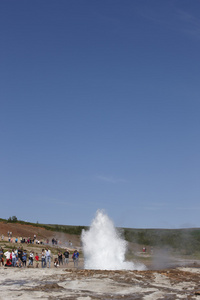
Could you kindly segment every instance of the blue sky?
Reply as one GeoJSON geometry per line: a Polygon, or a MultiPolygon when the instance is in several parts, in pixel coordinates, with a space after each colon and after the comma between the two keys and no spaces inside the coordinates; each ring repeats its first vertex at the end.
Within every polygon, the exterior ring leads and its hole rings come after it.
{"type": "Polygon", "coordinates": [[[165,228],[200,227],[200,138],[200,81],[200,1],[175,1],[89,0],[57,1],[47,0],[31,1],[1,0],[0,5],[0,149],[0,188],[1,218],[7,218],[14,215],[19,219],[35,222],[74,225],[89,225],[97,209],[104,209],[117,226],[140,228],[165,228]]]}

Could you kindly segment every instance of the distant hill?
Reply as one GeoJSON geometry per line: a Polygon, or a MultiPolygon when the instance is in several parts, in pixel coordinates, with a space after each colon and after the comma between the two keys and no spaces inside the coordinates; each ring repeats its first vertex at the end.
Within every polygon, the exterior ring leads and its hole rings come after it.
{"type": "Polygon", "coordinates": [[[14,216],[15,217],[10,217],[8,220],[0,218],[0,222],[2,222],[8,224],[14,224],[29,225],[34,227],[38,227],[43,228],[47,230],[59,232],[67,233],[67,234],[80,235],[83,229],[88,229],[88,227],[86,226],[75,226],[65,225],[49,224],[45,224],[35,223],[19,220],[14,216]]]}
{"type": "Polygon", "coordinates": [[[137,243],[141,245],[148,246],[165,247],[165,248],[169,247],[175,250],[180,253],[184,254],[189,255],[196,253],[200,253],[200,228],[180,229],[138,229],[124,228],[124,237],[127,241],[137,243]]]}
{"type": "MultiPolygon", "coordinates": [[[[122,228],[117,229],[126,241],[138,244],[143,246],[158,247],[172,248],[173,250],[183,254],[189,255],[197,253],[200,253],[200,228],[180,229],[144,229],[122,228]]],[[[72,226],[68,225],[46,224],[32,223],[19,220],[15,217],[7,219],[0,219],[0,234],[6,234],[8,229],[8,228],[12,228],[13,234],[19,234],[21,229],[21,236],[24,228],[24,231],[26,227],[26,235],[30,232],[37,232],[38,235],[44,235],[49,237],[54,235],[57,233],[63,233],[69,235],[77,236],[76,240],[79,239],[80,241],[80,236],[83,229],[86,230],[90,227],[84,226],[72,226]],[[42,227],[46,231],[42,233],[42,227]]]]}
{"type": "Polygon", "coordinates": [[[57,227],[57,225],[47,225],[35,223],[26,222],[22,221],[14,220],[9,221],[4,219],[0,219],[0,240],[2,235],[4,235],[4,241],[8,241],[8,234],[7,236],[8,231],[12,232],[12,236],[15,241],[16,236],[17,237],[30,238],[32,239],[36,234],[37,239],[45,243],[46,243],[48,239],[50,243],[53,238],[59,240],[62,245],[69,245],[69,242],[73,244],[73,246],[78,247],[80,247],[80,236],[79,231],[81,234],[81,229],[76,227],[72,228],[71,229],[71,225],[68,231],[65,227],[63,231],[62,230],[60,230],[64,228],[57,227]]]}

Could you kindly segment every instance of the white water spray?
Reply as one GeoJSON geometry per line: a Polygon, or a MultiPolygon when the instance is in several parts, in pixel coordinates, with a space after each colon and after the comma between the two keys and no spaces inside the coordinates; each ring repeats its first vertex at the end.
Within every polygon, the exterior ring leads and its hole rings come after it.
{"type": "Polygon", "coordinates": [[[125,255],[127,244],[127,242],[120,237],[115,228],[113,223],[103,211],[98,210],[89,230],[87,231],[83,231],[81,237],[83,245],[84,261],[85,261],[84,265],[85,269],[115,270],[120,270],[124,269],[129,270],[143,270],[147,268],[142,264],[135,264],[132,262],[125,262],[125,255]]]}

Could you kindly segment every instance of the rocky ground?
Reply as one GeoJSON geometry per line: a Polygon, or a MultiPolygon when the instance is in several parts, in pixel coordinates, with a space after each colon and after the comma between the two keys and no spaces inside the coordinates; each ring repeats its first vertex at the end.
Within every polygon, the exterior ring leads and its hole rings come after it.
{"type": "Polygon", "coordinates": [[[28,269],[6,268],[0,267],[0,300],[21,299],[45,299],[52,300],[56,299],[69,300],[75,299],[79,300],[110,299],[143,299],[147,300],[170,299],[200,299],[200,268],[189,267],[161,270],[135,271],[107,271],[97,270],[67,269],[63,268],[57,269],[28,269]]]}

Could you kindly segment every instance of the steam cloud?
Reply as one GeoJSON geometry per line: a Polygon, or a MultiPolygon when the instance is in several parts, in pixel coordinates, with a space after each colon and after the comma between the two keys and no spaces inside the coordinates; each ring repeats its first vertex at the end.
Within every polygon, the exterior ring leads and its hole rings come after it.
{"type": "Polygon", "coordinates": [[[98,210],[95,218],[92,222],[90,229],[87,231],[83,231],[81,236],[83,247],[84,258],[85,264],[85,269],[113,270],[124,270],[122,269],[131,270],[144,270],[147,268],[142,264],[134,264],[133,262],[129,262],[125,261],[125,257],[127,242],[120,237],[115,228],[113,223],[106,214],[102,210],[98,210]]]}

